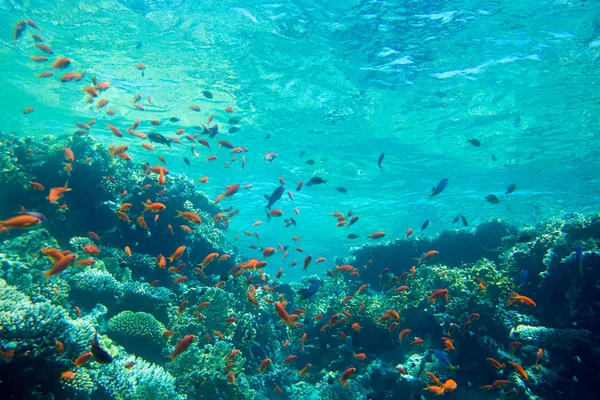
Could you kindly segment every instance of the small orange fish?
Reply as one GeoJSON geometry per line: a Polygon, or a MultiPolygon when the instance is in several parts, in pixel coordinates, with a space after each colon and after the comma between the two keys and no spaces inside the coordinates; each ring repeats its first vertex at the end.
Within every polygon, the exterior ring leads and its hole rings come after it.
{"type": "Polygon", "coordinates": [[[64,345],[61,341],[57,340],[55,343],[57,352],[60,357],[63,354],[64,350],[64,345]]]}
{"type": "Polygon", "coordinates": [[[516,293],[517,292],[512,292],[508,300],[507,301],[507,305],[510,306],[516,304],[525,304],[534,307],[536,307],[536,303],[531,299],[525,296],[522,296],[516,293]]]}
{"type": "Polygon", "coordinates": [[[526,381],[528,380],[528,376],[524,368],[519,364],[510,360],[508,360],[508,363],[512,365],[521,378],[526,381]]]}
{"type": "Polygon", "coordinates": [[[167,356],[166,357],[170,358],[172,363],[176,358],[178,356],[189,347],[194,340],[195,336],[193,335],[188,335],[180,340],[180,341],[176,346],[173,352],[167,356]]]}
{"type": "Polygon", "coordinates": [[[30,187],[34,189],[39,191],[43,191],[44,190],[44,186],[41,184],[37,182],[30,182],[30,187]]]}
{"type": "Polygon", "coordinates": [[[66,380],[64,381],[69,381],[75,379],[75,373],[71,371],[66,371],[61,373],[61,379],[66,380]]]}
{"type": "Polygon", "coordinates": [[[47,199],[50,203],[54,203],[56,202],[63,197],[65,193],[71,191],[71,188],[68,187],[68,180],[63,187],[51,188],[47,199]]]}
{"type": "Polygon", "coordinates": [[[89,362],[90,358],[91,358],[92,354],[90,351],[79,356],[73,363],[75,366],[80,367],[88,362],[89,362]]]}

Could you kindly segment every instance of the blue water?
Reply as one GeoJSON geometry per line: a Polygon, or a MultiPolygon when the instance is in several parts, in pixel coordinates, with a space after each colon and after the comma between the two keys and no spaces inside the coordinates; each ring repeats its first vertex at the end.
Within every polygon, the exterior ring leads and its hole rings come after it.
{"type": "MultiPolygon", "coordinates": [[[[39,137],[69,135],[74,129],[73,121],[97,120],[90,134],[105,144],[128,144],[135,162],[156,162],[158,153],[168,160],[167,168],[195,179],[207,175],[211,182],[197,186],[213,199],[232,183],[254,186],[221,203],[241,210],[232,221],[227,237],[236,240],[242,254],[255,255],[247,246],[256,240],[243,235],[244,230],[258,231],[264,244],[288,243],[293,235],[301,237],[305,254],[291,254],[288,261],[308,254],[328,258],[324,265],[331,268],[334,257],[346,257],[351,246],[366,243],[368,233],[385,230],[387,239],[402,238],[408,227],[418,228],[426,218],[432,220],[424,236],[459,227],[450,223],[458,212],[468,219],[471,228],[488,219],[501,218],[521,226],[566,211],[590,211],[597,203],[598,139],[598,89],[600,41],[596,18],[600,7],[596,1],[454,1],[436,2],[348,1],[323,4],[308,2],[241,2],[147,1],[50,2],[0,3],[0,89],[0,130],[39,137]],[[105,127],[107,122],[123,129],[141,118],[140,132],[156,131],[172,137],[178,127],[190,133],[212,113],[221,133],[217,137],[248,148],[246,167],[241,171],[239,158],[228,170],[222,166],[231,157],[226,149],[196,147],[201,157],[191,155],[189,142],[149,154],[135,137],[114,138],[105,127]],[[31,33],[39,33],[56,54],[74,59],[70,71],[86,71],[82,82],[59,83],[58,77],[36,78],[54,59],[40,65],[28,58],[45,54],[34,48],[31,33]],[[265,219],[263,194],[270,194],[282,176],[296,197],[293,203],[285,195],[277,206],[298,221],[298,227],[284,228],[280,217],[253,230],[252,222],[265,219]],[[94,76],[113,85],[100,96],[110,103],[103,110],[87,103],[82,89],[94,76]],[[42,30],[28,28],[20,42],[11,41],[13,25],[22,18],[33,18],[42,30]],[[330,213],[351,211],[361,219],[352,228],[337,228],[330,213]],[[326,179],[328,184],[294,190],[297,182],[315,175],[326,179]],[[449,184],[444,193],[429,201],[430,188],[447,176],[449,184]],[[227,134],[229,117],[240,117],[239,132],[227,134]],[[134,94],[141,93],[145,112],[132,108],[134,94]],[[501,195],[511,182],[519,185],[509,200],[501,195]],[[279,154],[274,162],[266,164],[262,155],[269,150],[279,154]],[[495,206],[484,201],[487,194],[497,194],[502,202],[495,206]],[[479,149],[466,142],[474,137],[482,141],[479,149]],[[377,166],[377,157],[385,151],[382,171],[377,166]],[[220,159],[208,164],[203,158],[215,154],[220,159]],[[151,127],[148,120],[162,120],[162,127],[151,127]],[[355,232],[362,236],[351,242],[345,236],[355,232]],[[147,66],[143,74],[134,67],[141,62],[147,66]],[[32,114],[21,113],[26,106],[36,107],[32,114]],[[204,98],[202,90],[212,91],[213,99],[204,98]],[[201,107],[200,113],[188,109],[191,103],[201,107]],[[348,194],[336,192],[335,186],[346,187],[348,194]],[[236,111],[231,115],[222,111],[229,105],[236,111]],[[190,168],[183,163],[184,155],[193,162],[190,168]],[[177,123],[166,122],[171,116],[182,119],[177,123]],[[105,115],[108,108],[115,110],[115,116],[105,115]]],[[[290,269],[288,277],[300,276],[290,269]]]]}

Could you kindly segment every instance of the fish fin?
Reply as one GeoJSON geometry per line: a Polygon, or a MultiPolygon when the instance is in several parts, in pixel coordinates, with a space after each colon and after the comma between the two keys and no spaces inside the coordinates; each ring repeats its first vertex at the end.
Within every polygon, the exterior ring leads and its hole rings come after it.
{"type": "Polygon", "coordinates": [[[165,357],[170,359],[172,363],[175,359],[175,357],[171,354],[167,355],[165,357]]]}

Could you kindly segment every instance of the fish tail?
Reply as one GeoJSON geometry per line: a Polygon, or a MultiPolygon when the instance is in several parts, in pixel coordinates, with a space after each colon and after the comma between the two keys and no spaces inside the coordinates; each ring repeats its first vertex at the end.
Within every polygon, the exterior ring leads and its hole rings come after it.
{"type": "Polygon", "coordinates": [[[174,218],[181,218],[183,213],[182,211],[178,210],[176,210],[177,214],[178,215],[174,218]]]}
{"type": "Polygon", "coordinates": [[[147,211],[149,210],[149,208],[147,204],[143,202],[140,203],[144,206],[144,211],[143,209],[142,214],[147,211]]]}
{"type": "Polygon", "coordinates": [[[172,363],[175,359],[175,355],[174,357],[172,354],[168,354],[170,355],[166,355],[165,357],[170,359],[172,363]]]}

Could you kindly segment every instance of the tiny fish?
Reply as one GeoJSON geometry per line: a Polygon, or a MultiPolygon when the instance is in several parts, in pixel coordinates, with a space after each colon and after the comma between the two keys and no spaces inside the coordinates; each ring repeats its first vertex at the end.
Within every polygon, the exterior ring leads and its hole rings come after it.
{"type": "Polygon", "coordinates": [[[183,158],[183,159],[185,163],[189,166],[190,166],[190,162],[188,158],[186,157],[183,158]]]}
{"type": "Polygon", "coordinates": [[[425,220],[421,228],[421,231],[425,230],[429,225],[430,224],[430,220],[425,220]]]}
{"type": "Polygon", "coordinates": [[[430,200],[431,199],[435,196],[440,194],[444,191],[448,184],[448,178],[444,178],[439,182],[437,186],[432,188],[432,192],[430,196],[430,200]]]}
{"type": "Polygon", "coordinates": [[[496,160],[497,162],[497,157],[494,152],[491,156],[491,160],[495,162],[496,160]]]}
{"type": "Polygon", "coordinates": [[[467,142],[468,142],[474,146],[477,147],[481,147],[481,143],[478,139],[472,138],[474,139],[468,139],[467,142]]]}
{"type": "Polygon", "coordinates": [[[377,163],[379,168],[382,169],[382,165],[381,164],[384,158],[385,154],[386,153],[381,153],[381,154],[378,159],[377,163]]]}
{"type": "Polygon", "coordinates": [[[355,239],[359,237],[361,235],[357,234],[350,234],[346,237],[349,239],[355,239]]]}
{"type": "Polygon", "coordinates": [[[458,222],[460,220],[461,216],[460,212],[459,214],[456,215],[452,222],[453,224],[458,222]]]}
{"type": "Polygon", "coordinates": [[[517,184],[515,183],[513,183],[509,185],[505,193],[503,194],[507,195],[513,193],[517,188],[517,184]]]}
{"type": "Polygon", "coordinates": [[[486,197],[486,201],[487,201],[492,204],[499,204],[500,201],[498,197],[492,194],[487,196],[486,197]]]}
{"type": "Polygon", "coordinates": [[[180,119],[175,117],[171,117],[170,119],[169,117],[169,121],[173,123],[179,122],[180,120],[180,119]]]}
{"type": "Polygon", "coordinates": [[[584,248],[582,244],[579,244],[579,245],[576,250],[576,260],[578,265],[580,276],[582,276],[583,268],[583,254],[584,248]]]}
{"type": "Polygon", "coordinates": [[[327,182],[323,179],[317,176],[314,176],[316,177],[312,177],[307,183],[306,186],[310,186],[314,185],[323,184],[327,182]]]}
{"type": "Polygon", "coordinates": [[[461,218],[460,216],[463,225],[466,227],[468,226],[468,222],[464,216],[465,215],[461,215],[461,218]]]}
{"type": "Polygon", "coordinates": [[[208,90],[204,90],[203,92],[202,90],[202,94],[208,99],[212,99],[213,98],[213,94],[209,91],[208,90]]]}
{"type": "Polygon", "coordinates": [[[305,163],[309,165],[314,165],[315,163],[315,161],[311,159],[305,162],[305,163]]]}
{"type": "Polygon", "coordinates": [[[343,187],[336,187],[335,189],[340,192],[345,194],[347,193],[347,189],[343,187]]]}
{"type": "Polygon", "coordinates": [[[264,158],[266,162],[272,162],[278,155],[278,153],[274,152],[268,152],[264,154],[264,158]]]}

